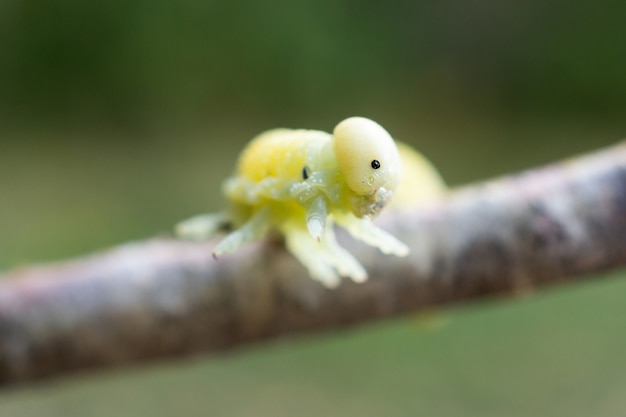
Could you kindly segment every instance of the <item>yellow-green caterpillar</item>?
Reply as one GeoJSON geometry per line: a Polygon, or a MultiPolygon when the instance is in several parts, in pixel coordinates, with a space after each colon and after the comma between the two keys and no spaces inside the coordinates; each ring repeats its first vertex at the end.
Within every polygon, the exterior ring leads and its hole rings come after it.
{"type": "Polygon", "coordinates": [[[251,141],[240,156],[236,174],[225,181],[223,189],[230,203],[230,209],[221,213],[197,216],[177,225],[179,235],[198,238],[211,235],[224,224],[230,224],[234,229],[214,248],[214,256],[234,251],[246,243],[263,237],[271,230],[277,230],[284,236],[287,248],[307,269],[312,277],[328,287],[339,285],[341,275],[358,282],[367,280],[367,273],[358,261],[336,242],[333,223],[343,227],[354,237],[380,249],[383,253],[406,257],[409,251],[408,247],[391,235],[375,226],[371,221],[390,201],[401,180],[401,161],[397,146],[387,131],[374,121],[359,117],[353,117],[340,122],[331,134],[322,131],[278,129],[262,133],[251,141]]]}

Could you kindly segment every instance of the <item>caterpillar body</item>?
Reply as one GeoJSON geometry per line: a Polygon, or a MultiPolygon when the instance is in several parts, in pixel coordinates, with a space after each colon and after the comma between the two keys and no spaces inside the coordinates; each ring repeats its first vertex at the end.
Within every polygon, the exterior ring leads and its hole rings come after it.
{"type": "Polygon", "coordinates": [[[406,257],[409,251],[408,247],[391,235],[374,225],[371,220],[388,204],[400,182],[401,172],[401,161],[397,146],[387,131],[374,121],[359,117],[353,117],[340,122],[331,134],[322,131],[279,129],[267,131],[254,138],[242,152],[235,175],[225,181],[223,188],[231,207],[222,213],[197,216],[177,225],[178,235],[199,238],[212,235],[224,224],[231,224],[232,230],[214,249],[214,256],[235,251],[244,244],[263,237],[273,229],[284,235],[286,247],[307,269],[312,277],[328,287],[338,286],[342,275],[358,282],[367,280],[367,272],[354,257],[336,242],[333,224],[343,227],[354,237],[380,249],[383,253],[406,257]]]}

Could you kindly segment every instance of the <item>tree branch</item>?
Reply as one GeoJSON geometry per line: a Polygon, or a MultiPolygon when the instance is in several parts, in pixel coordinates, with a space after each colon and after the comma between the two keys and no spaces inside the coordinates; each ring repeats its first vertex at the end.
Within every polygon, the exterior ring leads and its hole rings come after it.
{"type": "Polygon", "coordinates": [[[578,159],[456,190],[433,204],[411,212],[386,212],[379,223],[411,247],[409,258],[389,257],[342,235],[343,244],[361,260],[372,278],[363,285],[344,280],[339,289],[329,291],[307,277],[304,269],[277,242],[254,243],[235,254],[215,260],[210,256],[214,242],[194,243],[162,238],[128,244],[80,259],[11,271],[0,278],[0,383],[59,375],[81,369],[102,368],[165,357],[222,350],[280,336],[337,328],[453,302],[464,301],[488,295],[526,291],[540,286],[602,271],[626,264],[626,143],[578,159]]]}

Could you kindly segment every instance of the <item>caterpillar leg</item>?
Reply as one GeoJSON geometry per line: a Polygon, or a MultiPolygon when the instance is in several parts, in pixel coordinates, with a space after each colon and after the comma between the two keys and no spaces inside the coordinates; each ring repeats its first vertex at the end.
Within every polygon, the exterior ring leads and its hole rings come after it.
{"type": "Polygon", "coordinates": [[[326,203],[324,197],[320,196],[309,200],[303,204],[306,211],[306,224],[311,237],[319,241],[323,235],[327,220],[328,215],[326,203]]]}
{"type": "Polygon", "coordinates": [[[328,288],[335,288],[340,282],[340,275],[350,278],[356,282],[363,282],[368,278],[365,270],[353,256],[336,242],[332,227],[326,229],[319,241],[312,238],[304,227],[290,227],[283,230],[285,236],[287,248],[307,269],[312,278],[319,281],[328,288]]]}
{"type": "Polygon", "coordinates": [[[223,212],[217,213],[204,214],[192,217],[181,222],[176,225],[175,230],[176,235],[182,238],[196,240],[200,240],[211,236],[228,223],[229,219],[228,215],[223,212]]]}
{"type": "Polygon", "coordinates": [[[306,230],[295,230],[285,233],[285,241],[287,249],[305,266],[312,278],[322,283],[325,287],[334,288],[338,286],[340,282],[340,277],[329,263],[324,258],[321,243],[311,238],[306,230]]]}
{"type": "Polygon", "coordinates": [[[357,283],[361,283],[367,280],[367,273],[361,264],[345,249],[338,244],[336,240],[334,231],[331,225],[325,232],[322,242],[325,248],[329,261],[336,268],[340,275],[350,278],[357,283]]]}
{"type": "Polygon", "coordinates": [[[402,257],[407,256],[409,252],[409,248],[393,236],[379,228],[368,219],[361,219],[348,215],[336,216],[337,223],[348,231],[354,237],[372,246],[376,247],[386,254],[391,254],[402,257]]]}
{"type": "Polygon", "coordinates": [[[213,254],[216,257],[224,253],[230,253],[235,251],[242,246],[250,242],[261,238],[266,234],[269,229],[270,223],[270,212],[268,207],[264,207],[256,212],[249,220],[236,230],[228,234],[214,249],[213,254]]]}

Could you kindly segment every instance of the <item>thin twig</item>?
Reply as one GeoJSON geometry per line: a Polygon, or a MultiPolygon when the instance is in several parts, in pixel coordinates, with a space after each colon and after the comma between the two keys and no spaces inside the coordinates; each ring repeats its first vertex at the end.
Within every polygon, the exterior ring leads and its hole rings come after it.
{"type": "Polygon", "coordinates": [[[343,244],[362,261],[372,278],[363,285],[344,280],[340,288],[329,291],[307,277],[304,269],[276,242],[257,243],[216,261],[210,256],[214,242],[194,243],[162,238],[127,244],[80,259],[11,271],[0,278],[0,383],[60,375],[80,369],[104,368],[153,359],[222,350],[280,336],[331,329],[459,301],[465,301],[488,295],[513,293],[618,267],[626,263],[626,143],[574,160],[456,190],[433,204],[409,212],[389,211],[380,218],[380,224],[412,247],[409,258],[388,257],[343,235],[343,244]]]}

